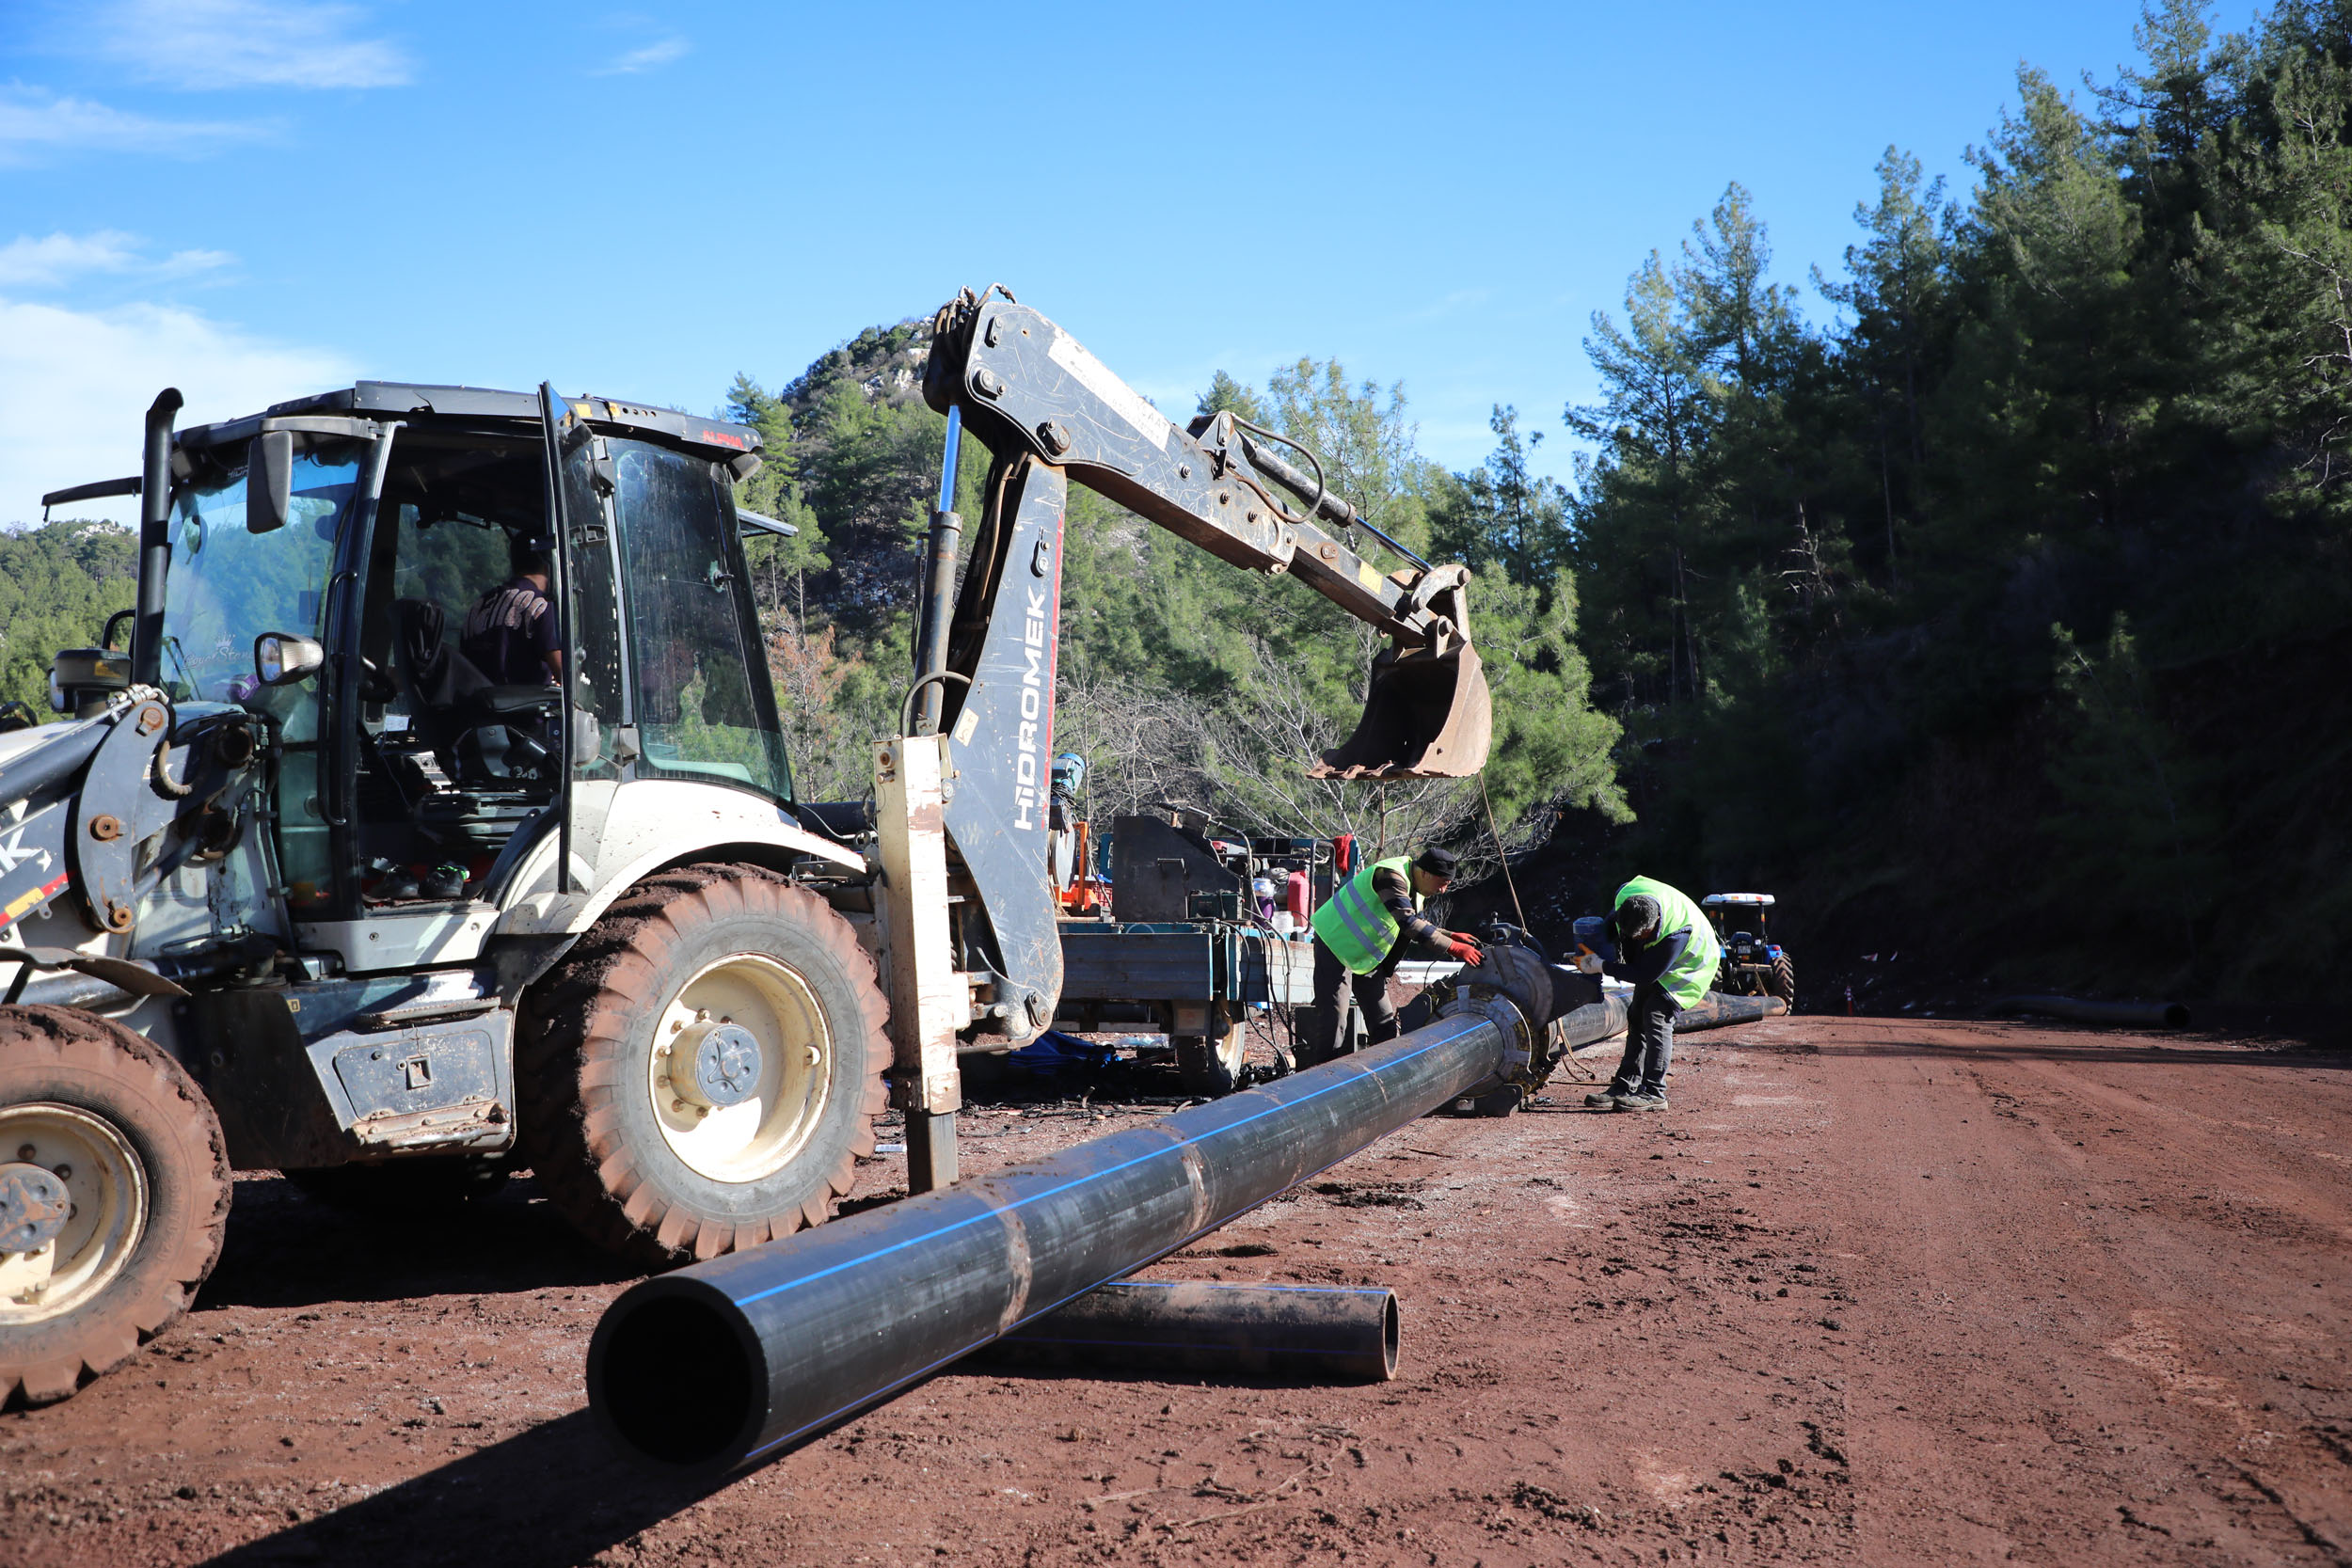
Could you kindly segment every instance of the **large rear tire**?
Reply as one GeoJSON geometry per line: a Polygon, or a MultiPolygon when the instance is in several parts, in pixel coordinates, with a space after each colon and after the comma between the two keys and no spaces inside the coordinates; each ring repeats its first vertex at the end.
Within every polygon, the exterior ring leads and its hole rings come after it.
{"type": "Polygon", "coordinates": [[[1796,993],[1792,960],[1784,953],[1774,958],[1771,975],[1764,988],[1769,994],[1778,997],[1792,1013],[1795,1007],[1796,993]]]}
{"type": "Polygon", "coordinates": [[[219,1121],[199,1086],[168,1053],[120,1025],[95,1015],[52,1006],[0,1006],[0,1178],[9,1165],[40,1167],[59,1179],[71,1206],[65,1227],[40,1248],[0,1257],[0,1405],[54,1403],[134,1355],[139,1345],[177,1323],[219,1259],[233,1188],[219,1121]]]}
{"type": "Polygon", "coordinates": [[[873,1118],[885,1108],[886,1005],[855,931],[820,898],[760,866],[703,864],[654,875],[630,889],[525,1000],[519,1064],[522,1149],[548,1201],[595,1243],[655,1268],[715,1257],[822,1222],[853,1183],[856,1159],[874,1150],[873,1118]]]}

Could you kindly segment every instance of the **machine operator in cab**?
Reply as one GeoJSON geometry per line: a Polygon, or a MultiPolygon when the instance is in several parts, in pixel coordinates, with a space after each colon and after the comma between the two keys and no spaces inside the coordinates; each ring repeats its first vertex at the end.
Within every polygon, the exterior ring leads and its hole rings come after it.
{"type": "Polygon", "coordinates": [[[1314,1005],[1302,1066],[1311,1066],[1336,1057],[1343,1048],[1349,992],[1365,1019],[1368,1043],[1378,1044],[1396,1037],[1401,1029],[1387,992],[1388,979],[1409,951],[1417,948],[1438,959],[1451,958],[1474,967],[1484,961],[1476,938],[1440,928],[1421,913],[1423,899],[1445,892],[1456,869],[1454,855],[1432,846],[1414,857],[1402,856],[1372,863],[1346,879],[1311,916],[1314,962],[1314,1005]]]}
{"type": "Polygon", "coordinates": [[[549,594],[553,566],[548,545],[515,535],[510,540],[511,575],[506,581],[484,594],[468,613],[460,638],[460,650],[493,685],[522,686],[561,683],[563,659],[558,615],[549,594]]]}
{"type": "Polygon", "coordinates": [[[1586,1098],[1586,1105],[1600,1110],[1637,1111],[1667,1109],[1664,1086],[1677,1014],[1704,998],[1716,974],[1720,947],[1710,923],[1698,904],[1684,894],[1656,879],[1637,876],[1618,889],[1610,924],[1617,955],[1613,958],[1589,954],[1579,959],[1578,968],[1630,982],[1635,988],[1629,1011],[1626,1051],[1609,1086],[1586,1098]]]}

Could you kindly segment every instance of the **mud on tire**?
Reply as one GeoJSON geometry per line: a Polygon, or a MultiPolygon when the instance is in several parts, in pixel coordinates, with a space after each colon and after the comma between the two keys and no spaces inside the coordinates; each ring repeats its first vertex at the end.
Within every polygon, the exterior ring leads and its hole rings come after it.
{"type": "Polygon", "coordinates": [[[65,1181],[74,1214],[57,1240],[52,1302],[0,1300],[0,1405],[52,1403],[132,1356],[140,1344],[176,1323],[219,1259],[233,1187],[218,1117],[191,1078],[167,1052],[119,1025],[95,1015],[51,1006],[4,1006],[0,1016],[0,1163],[18,1162],[30,1145],[35,1164],[75,1166],[65,1181]]]}
{"type": "Polygon", "coordinates": [[[886,1008],[871,961],[850,927],[820,898],[761,866],[695,865],[649,877],[628,891],[524,1002],[518,1056],[522,1148],[548,1199],[595,1243],[657,1268],[746,1248],[823,1221],[853,1182],[856,1158],[873,1152],[873,1119],[885,1106],[886,1008]]]}

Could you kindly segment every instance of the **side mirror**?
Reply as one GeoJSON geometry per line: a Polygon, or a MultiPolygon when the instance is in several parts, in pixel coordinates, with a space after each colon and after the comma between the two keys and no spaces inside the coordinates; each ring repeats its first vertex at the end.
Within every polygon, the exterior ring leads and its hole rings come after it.
{"type": "Polygon", "coordinates": [[[292,431],[270,431],[255,436],[249,446],[246,495],[246,525],[248,533],[259,534],[281,529],[289,520],[291,505],[291,483],[294,455],[292,431]]]}
{"type": "Polygon", "coordinates": [[[314,673],[324,666],[326,650],[318,641],[292,634],[263,634],[257,638],[254,647],[255,673],[263,686],[275,687],[299,681],[314,673]]]}

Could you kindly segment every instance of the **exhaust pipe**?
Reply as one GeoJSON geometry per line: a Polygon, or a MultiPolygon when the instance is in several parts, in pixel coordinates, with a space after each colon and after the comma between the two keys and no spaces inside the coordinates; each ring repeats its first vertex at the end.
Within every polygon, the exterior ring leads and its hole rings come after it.
{"type": "Polygon", "coordinates": [[[160,685],[165,595],[170,555],[171,462],[174,420],[184,401],[177,388],[167,388],[161,391],[146,414],[141,481],[139,562],[132,657],[134,684],[160,685]]]}
{"type": "Polygon", "coordinates": [[[589,1346],[588,1394],[596,1420],[621,1450],[672,1473],[713,1475],[765,1460],[1013,1330],[1175,1250],[1526,1059],[1546,1022],[1487,991],[1427,1026],[1387,1044],[982,1179],[965,1181],[637,1284],[605,1311],[589,1346]]]}
{"type": "Polygon", "coordinates": [[[1125,1282],[1105,1285],[989,1343],[973,1359],[993,1364],[1102,1366],[1120,1370],[1241,1372],[1330,1381],[1391,1381],[1396,1374],[1400,1316],[1394,1292],[1384,1288],[1229,1285],[1211,1282],[1125,1282]]]}

